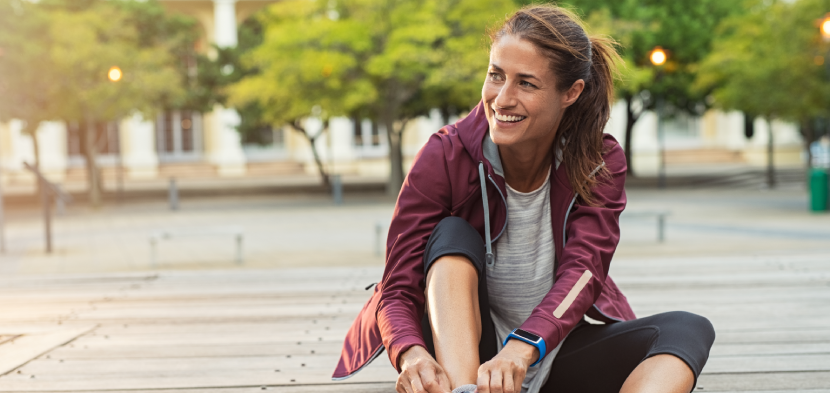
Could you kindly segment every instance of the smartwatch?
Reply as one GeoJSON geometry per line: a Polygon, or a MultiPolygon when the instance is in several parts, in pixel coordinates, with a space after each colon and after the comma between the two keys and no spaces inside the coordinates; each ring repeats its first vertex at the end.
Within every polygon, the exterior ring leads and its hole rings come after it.
{"type": "Polygon", "coordinates": [[[538,360],[534,363],[530,365],[532,367],[538,365],[542,360],[546,353],[546,346],[544,340],[539,336],[521,329],[514,329],[506,338],[504,341],[503,346],[507,344],[510,339],[517,339],[533,346],[537,348],[539,352],[539,356],[538,360]]]}

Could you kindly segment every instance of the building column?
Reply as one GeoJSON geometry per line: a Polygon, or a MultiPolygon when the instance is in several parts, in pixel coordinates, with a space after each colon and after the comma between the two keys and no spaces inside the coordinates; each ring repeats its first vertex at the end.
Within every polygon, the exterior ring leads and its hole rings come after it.
{"type": "Polygon", "coordinates": [[[67,128],[65,122],[48,121],[41,123],[36,133],[40,151],[40,159],[41,171],[50,181],[62,182],[65,177],[68,164],[67,137],[67,128]]]}
{"type": "MultiPolygon", "coordinates": [[[[213,111],[205,120],[206,125],[204,129],[206,142],[205,147],[207,156],[210,162],[216,165],[220,176],[237,176],[244,175],[246,170],[246,159],[241,144],[241,138],[235,127],[240,124],[240,117],[237,111],[232,108],[225,108],[217,104],[213,111]]],[[[237,45],[236,0],[214,0],[214,41],[220,47],[232,47],[237,45]]]]}
{"type": "Polygon", "coordinates": [[[352,119],[345,117],[335,117],[330,119],[329,128],[330,152],[331,156],[329,158],[331,166],[329,169],[333,174],[343,174],[353,172],[353,162],[355,158],[354,143],[354,125],[352,119]]]}
{"type": "Polygon", "coordinates": [[[122,164],[126,170],[127,177],[131,179],[149,179],[156,178],[158,174],[158,158],[156,150],[154,122],[143,118],[141,114],[137,113],[132,116],[121,121],[119,129],[119,135],[122,164]]]}

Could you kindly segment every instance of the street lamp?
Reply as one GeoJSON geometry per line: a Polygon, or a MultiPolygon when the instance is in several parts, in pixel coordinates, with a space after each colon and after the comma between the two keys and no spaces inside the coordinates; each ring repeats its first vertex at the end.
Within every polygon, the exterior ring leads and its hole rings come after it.
{"type": "MultiPolygon", "coordinates": [[[[663,98],[658,96],[656,105],[657,117],[657,128],[659,148],[658,187],[663,190],[666,186],[665,149],[665,140],[663,128],[663,98]]],[[[661,46],[657,46],[649,52],[649,59],[655,67],[659,67],[664,66],[668,58],[667,53],[661,46]]],[[[661,78],[663,70],[659,68],[655,76],[655,82],[661,78]]]]}
{"type": "MultiPolygon", "coordinates": [[[[121,152],[121,147],[119,146],[117,150],[117,188],[119,201],[121,197],[123,189],[123,164],[121,152]]],[[[123,73],[121,69],[117,66],[112,66],[109,70],[107,75],[109,80],[114,83],[116,83],[122,79],[123,73]]]]}
{"type": "Polygon", "coordinates": [[[108,79],[113,82],[117,82],[122,78],[123,74],[123,73],[119,67],[115,66],[114,66],[109,69],[108,74],[108,79]]]}
{"type": "Polygon", "coordinates": [[[827,13],[822,19],[818,21],[819,23],[819,27],[822,37],[825,42],[830,41],[830,13],[827,13]]]}
{"type": "MultiPolygon", "coordinates": [[[[660,66],[664,65],[667,59],[667,54],[663,48],[657,45],[649,54],[649,58],[653,65],[660,66]]],[[[828,20],[828,32],[830,32],[830,20],[828,20]]]]}

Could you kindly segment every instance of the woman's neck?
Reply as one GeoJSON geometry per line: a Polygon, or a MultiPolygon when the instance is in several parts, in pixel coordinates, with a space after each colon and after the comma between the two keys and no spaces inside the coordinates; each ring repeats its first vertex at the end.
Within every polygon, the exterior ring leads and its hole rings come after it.
{"type": "Polygon", "coordinates": [[[549,173],[553,160],[553,155],[550,148],[542,149],[538,147],[529,152],[527,149],[518,149],[507,146],[499,146],[499,150],[505,176],[506,183],[512,188],[517,191],[526,193],[536,190],[543,185],[549,173]]]}

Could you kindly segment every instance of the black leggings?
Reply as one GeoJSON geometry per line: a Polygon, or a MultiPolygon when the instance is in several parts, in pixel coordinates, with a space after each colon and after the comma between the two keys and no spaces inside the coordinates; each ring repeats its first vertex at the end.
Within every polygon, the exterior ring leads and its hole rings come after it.
{"type": "MultiPolygon", "coordinates": [[[[554,360],[548,381],[540,392],[618,392],[629,375],[644,360],[657,354],[671,354],[685,362],[693,372],[696,380],[705,364],[715,337],[713,326],[706,318],[686,312],[674,311],[618,323],[599,325],[582,322],[573,329],[554,360]]],[[[457,217],[448,217],[441,221],[433,232],[426,246],[424,257],[425,274],[438,258],[448,255],[463,255],[476,267],[479,277],[479,304],[482,326],[482,338],[479,344],[480,362],[484,363],[497,354],[496,334],[490,314],[484,260],[484,244],[478,232],[464,220],[457,217]]],[[[434,356],[434,348],[428,315],[424,316],[422,328],[428,351],[434,356]]]]}

